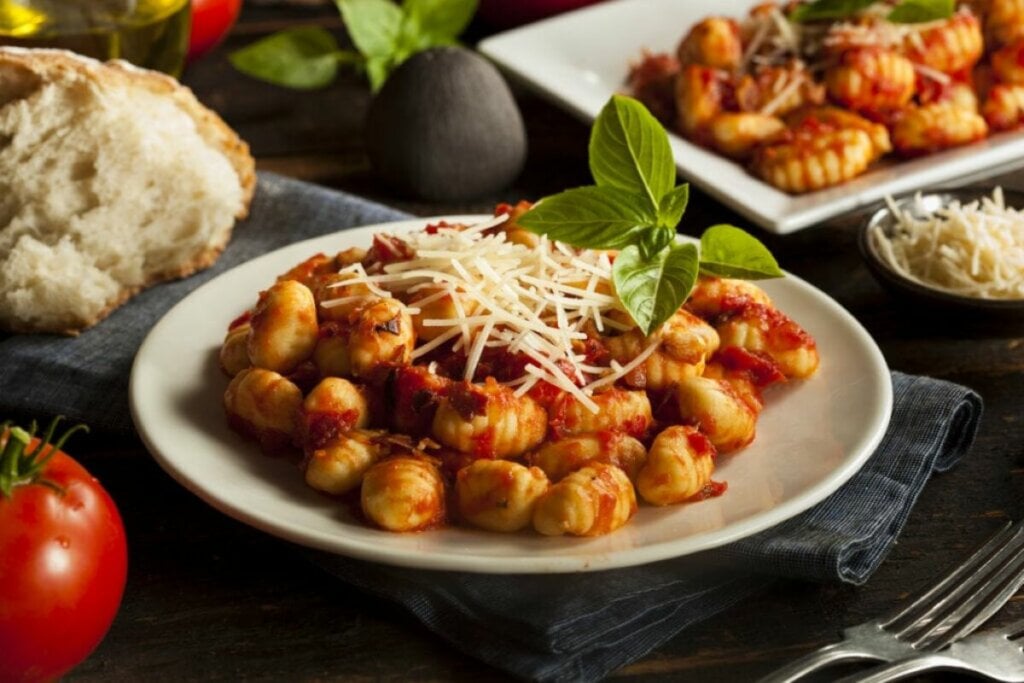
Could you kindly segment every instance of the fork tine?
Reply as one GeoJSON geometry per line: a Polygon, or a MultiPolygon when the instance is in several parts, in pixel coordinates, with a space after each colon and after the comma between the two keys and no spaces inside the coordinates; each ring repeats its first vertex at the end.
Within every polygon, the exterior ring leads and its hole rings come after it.
{"type": "Polygon", "coordinates": [[[1024,620],[1020,620],[1009,625],[1004,628],[1007,638],[1012,640],[1024,636],[1024,620]]]}
{"type": "Polygon", "coordinates": [[[943,618],[938,625],[921,634],[921,646],[937,650],[962,637],[971,633],[998,611],[1020,587],[1024,579],[1024,553],[1019,552],[990,577],[960,605],[943,618]]]}
{"type": "Polygon", "coordinates": [[[1019,531],[1020,525],[1012,525],[1007,521],[1000,531],[962,563],[955,568],[941,581],[918,595],[910,604],[895,612],[880,619],[881,627],[902,632],[923,618],[933,606],[945,596],[963,585],[964,580],[968,579],[996,553],[1013,539],[1014,535],[1019,531]]]}

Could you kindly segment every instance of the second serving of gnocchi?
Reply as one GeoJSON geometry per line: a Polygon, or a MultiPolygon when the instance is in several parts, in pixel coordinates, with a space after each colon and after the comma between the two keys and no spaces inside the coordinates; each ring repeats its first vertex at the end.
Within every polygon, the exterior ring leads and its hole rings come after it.
{"type": "Polygon", "coordinates": [[[1024,127],[1024,4],[1018,0],[953,1],[899,0],[844,2],[837,0],[790,0],[755,3],[745,17],[710,16],[689,27],[679,27],[683,35],[674,53],[646,54],[630,69],[629,90],[663,122],[688,139],[745,165],[752,174],[785,193],[807,193],[838,185],[862,175],[886,156],[915,157],[973,143],[995,133],[1024,127]]]}
{"type": "Polygon", "coordinates": [[[767,388],[778,383],[811,377],[820,362],[813,337],[775,307],[765,291],[746,281],[702,277],[684,306],[649,336],[637,329],[616,295],[610,275],[616,252],[573,248],[520,229],[515,221],[529,206],[499,206],[495,220],[475,225],[434,224],[404,236],[377,234],[368,248],[314,255],[278,277],[228,329],[220,355],[221,368],[230,378],[223,399],[229,426],[270,454],[293,458],[308,486],[353,508],[366,523],[388,531],[411,532],[457,524],[497,532],[533,531],[547,536],[594,536],[610,533],[628,523],[641,506],[688,505],[726,493],[727,482],[715,479],[716,463],[752,443],[767,388]]]}

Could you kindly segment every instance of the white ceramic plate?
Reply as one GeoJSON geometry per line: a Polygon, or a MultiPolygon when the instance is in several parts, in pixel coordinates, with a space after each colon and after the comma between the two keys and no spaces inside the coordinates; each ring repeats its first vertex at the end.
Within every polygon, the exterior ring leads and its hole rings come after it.
{"type": "MultiPolygon", "coordinates": [[[[719,0],[713,4],[686,0],[615,0],[565,14],[488,38],[478,48],[509,73],[548,98],[587,121],[592,121],[613,93],[625,91],[629,65],[637,61],[643,49],[672,52],[691,25],[711,14],[742,18],[759,0],[719,0]]],[[[1024,133],[1004,133],[975,144],[910,161],[891,162],[841,186],[805,195],[788,195],[755,178],[739,165],[674,135],[669,135],[679,172],[714,197],[773,233],[793,232],[883,198],[939,183],[964,183],[1002,173],[1024,165],[1024,133]]]]}
{"type": "MultiPolygon", "coordinates": [[[[349,556],[397,565],[491,573],[584,571],[627,566],[683,555],[739,539],[785,520],[824,499],[859,469],[881,439],[891,413],[891,384],[886,363],[870,336],[846,311],[819,290],[794,277],[763,283],[778,305],[816,336],[823,362],[814,378],[770,391],[754,443],[736,455],[721,458],[714,478],[730,484],[724,496],[695,504],[663,508],[643,507],[626,528],[596,539],[548,538],[530,533],[507,535],[455,528],[399,535],[367,528],[354,520],[344,506],[308,488],[294,464],[262,455],[254,444],[244,441],[226,426],[221,401],[227,381],[218,368],[218,354],[228,322],[246,310],[279,273],[316,252],[333,253],[348,247],[369,245],[372,233],[383,230],[396,233],[426,225],[423,219],[355,229],[294,244],[243,264],[200,287],[166,314],[144,341],[134,362],[130,385],[131,410],[138,432],[158,462],[180,483],[219,510],[257,528],[298,543],[349,556]]],[[[452,221],[483,218],[449,217],[452,221]]]]}

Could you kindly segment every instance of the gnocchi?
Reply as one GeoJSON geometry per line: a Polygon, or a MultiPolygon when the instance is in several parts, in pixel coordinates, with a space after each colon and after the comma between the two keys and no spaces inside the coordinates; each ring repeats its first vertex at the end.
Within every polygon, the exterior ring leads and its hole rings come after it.
{"type": "Polygon", "coordinates": [[[568,535],[579,536],[593,536],[606,534],[623,526],[637,512],[637,503],[632,483],[621,469],[607,463],[593,463],[572,473],[550,488],[537,502],[533,517],[533,526],[539,533],[549,536],[568,535]]]}
{"type": "Polygon", "coordinates": [[[1024,85],[1024,0],[990,0],[952,4],[946,18],[917,23],[892,23],[887,17],[893,3],[847,3],[834,18],[803,21],[791,14],[808,0],[762,4],[753,7],[746,18],[710,16],[692,26],[673,54],[646,53],[630,70],[629,90],[660,119],[687,138],[741,163],[757,178],[791,195],[814,192],[847,182],[867,172],[882,157],[895,150],[900,156],[915,156],[975,142],[993,131],[1016,126],[1012,98],[1003,90],[990,99],[982,74],[992,72],[999,86],[1024,85]],[[978,111],[978,101],[991,99],[985,118],[978,111]]]}
{"type": "MultiPolygon", "coordinates": [[[[452,522],[494,532],[587,537],[610,533],[628,523],[638,510],[638,499],[657,506],[692,502],[721,493],[725,486],[712,481],[715,454],[736,451],[753,441],[766,388],[777,382],[811,376],[819,362],[813,338],[779,311],[764,290],[748,281],[701,276],[688,302],[648,336],[632,322],[616,295],[611,272],[614,253],[571,248],[527,232],[515,221],[530,205],[498,207],[505,218],[478,229],[439,222],[407,237],[376,236],[373,248],[311,257],[279,276],[251,310],[231,323],[220,351],[220,365],[229,379],[222,401],[229,426],[271,454],[293,454],[310,489],[358,504],[365,522],[388,532],[423,532],[452,522]],[[448,244],[459,263],[448,271],[431,270],[448,244]]],[[[846,126],[872,144],[867,127],[846,126]]]]}
{"type": "Polygon", "coordinates": [[[637,476],[637,490],[646,502],[659,506],[674,504],[688,501],[701,494],[711,482],[711,475],[714,470],[715,449],[708,438],[696,428],[691,426],[672,426],[660,433],[651,445],[647,461],[637,476]]]}
{"type": "Polygon", "coordinates": [[[362,510],[367,519],[381,528],[396,532],[419,531],[443,523],[446,514],[445,497],[445,485],[437,465],[425,458],[419,457],[399,456],[380,461],[370,467],[363,476],[360,500],[362,510]]]}
{"type": "Polygon", "coordinates": [[[475,526],[493,531],[508,532],[520,530],[530,525],[537,501],[548,490],[549,482],[543,471],[536,467],[528,467],[515,462],[500,460],[476,460],[467,466],[460,469],[456,477],[455,490],[459,513],[463,519],[475,526]]]}
{"type": "Polygon", "coordinates": [[[334,495],[340,495],[350,492],[361,485],[365,473],[386,451],[386,447],[375,439],[375,433],[358,430],[337,435],[309,454],[305,467],[305,481],[311,487],[319,491],[334,495]]]}

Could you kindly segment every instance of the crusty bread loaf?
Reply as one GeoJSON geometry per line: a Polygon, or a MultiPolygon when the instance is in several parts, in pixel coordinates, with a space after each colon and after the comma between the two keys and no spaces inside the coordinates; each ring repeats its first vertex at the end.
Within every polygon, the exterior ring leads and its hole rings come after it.
{"type": "Polygon", "coordinates": [[[0,48],[0,327],[11,331],[75,333],[97,322],[142,288],[163,280],[185,276],[213,264],[229,240],[235,219],[245,217],[255,183],[254,164],[246,144],[215,114],[201,105],[189,90],[170,77],[119,62],[102,63],[62,51],[0,48]]]}

